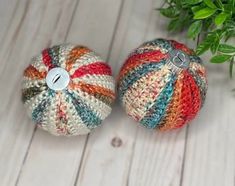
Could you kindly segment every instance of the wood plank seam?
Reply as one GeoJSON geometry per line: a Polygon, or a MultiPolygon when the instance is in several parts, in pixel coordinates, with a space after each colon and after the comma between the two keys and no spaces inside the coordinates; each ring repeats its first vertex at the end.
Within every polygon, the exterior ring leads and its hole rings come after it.
{"type": "MultiPolygon", "coordinates": [[[[130,163],[128,169],[127,179],[126,182],[126,186],[130,186],[130,179],[129,179],[131,174],[131,170],[133,169],[131,169],[133,162],[134,157],[133,159],[134,155],[134,150],[136,146],[136,140],[134,140],[131,151],[133,152],[131,152],[130,163]]],[[[136,128],[135,135],[134,134],[134,139],[136,139],[138,135],[139,130],[136,128]]]]}
{"type": "MultiPolygon", "coordinates": [[[[108,54],[106,58],[106,59],[107,64],[110,58],[111,51],[113,46],[114,40],[116,33],[117,28],[119,23],[119,21],[121,14],[122,11],[124,6],[124,0],[121,0],[121,4],[119,8],[119,11],[116,21],[114,28],[114,30],[110,44],[108,54]]],[[[88,143],[90,135],[88,133],[86,140],[83,150],[81,159],[76,176],[75,183],[74,181],[74,186],[76,186],[78,182],[80,175],[80,171],[84,162],[83,159],[84,161],[86,151],[86,147],[88,143]]]]}
{"type": "Polygon", "coordinates": [[[184,174],[185,166],[185,162],[186,158],[184,157],[186,157],[187,149],[187,144],[189,132],[189,128],[190,126],[188,125],[186,126],[185,137],[184,149],[183,156],[181,169],[180,180],[180,185],[178,186],[182,186],[183,184],[184,174]]]}
{"type": "Polygon", "coordinates": [[[119,10],[118,17],[117,15],[117,20],[115,24],[114,30],[110,44],[108,54],[106,60],[108,64],[111,56],[111,52],[114,44],[116,33],[117,35],[117,30],[119,29],[117,29],[120,22],[120,18],[124,7],[124,0],[121,0],[121,4],[119,10]]]}
{"type": "Polygon", "coordinates": [[[76,178],[75,176],[74,184],[72,185],[76,186],[77,183],[79,178],[81,169],[83,165],[84,161],[83,161],[85,157],[85,154],[89,138],[90,134],[89,134],[85,136],[87,137],[86,138],[84,146],[82,153],[81,158],[79,165],[77,169],[76,178]]]}

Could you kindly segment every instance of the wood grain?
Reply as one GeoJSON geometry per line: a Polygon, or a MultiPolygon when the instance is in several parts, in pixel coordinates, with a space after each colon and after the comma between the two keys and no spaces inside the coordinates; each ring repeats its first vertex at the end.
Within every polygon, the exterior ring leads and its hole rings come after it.
{"type": "MultiPolygon", "coordinates": [[[[0,161],[2,167],[0,170],[1,185],[13,185],[18,182],[22,167],[27,156],[28,148],[31,142],[34,132],[34,126],[27,116],[22,104],[20,95],[22,71],[28,64],[31,57],[49,45],[54,37],[57,42],[62,41],[58,37],[62,30],[56,32],[54,31],[58,22],[58,17],[63,15],[67,17],[72,10],[67,8],[74,8],[75,1],[38,1],[36,0],[32,1],[24,0],[22,1],[16,1],[14,5],[12,2],[12,11],[8,11],[4,13],[7,16],[12,17],[6,25],[8,29],[3,38],[0,56],[1,56],[1,75],[0,82],[3,89],[0,96],[1,103],[0,114],[1,115],[0,120],[1,125],[0,146],[1,146],[0,153],[1,154],[0,161]],[[65,15],[61,12],[63,9],[67,12],[65,15]]],[[[66,29],[68,20],[63,23],[66,29]]],[[[27,183],[30,183],[28,179],[27,183]]]]}
{"type": "MultiPolygon", "coordinates": [[[[19,180],[18,185],[26,185],[35,179],[34,185],[42,185],[46,183],[48,185],[71,185],[76,182],[80,175],[80,164],[83,159],[83,152],[86,144],[87,136],[83,136],[71,138],[58,138],[51,136],[41,130],[37,130],[33,140],[21,172],[22,172],[19,176],[19,180]]],[[[107,56],[113,35],[119,11],[121,1],[113,0],[114,1],[106,0],[96,2],[89,0],[80,0],[73,16],[70,16],[71,21],[71,25],[63,28],[68,30],[67,37],[65,34],[60,36],[67,42],[85,45],[94,49],[105,58],[107,56]],[[97,8],[91,13],[90,9],[93,5],[97,8]],[[108,6],[112,9],[104,9],[104,6],[108,6]],[[102,39],[105,34],[106,40],[102,39]],[[107,29],[104,24],[109,26],[107,29]],[[97,14],[100,16],[97,19],[97,14]],[[112,16],[108,15],[112,14],[112,16]]],[[[65,21],[69,23],[69,20],[65,21]]]]}
{"type": "Polygon", "coordinates": [[[235,150],[234,146],[235,140],[235,127],[234,123],[235,103],[235,98],[234,93],[231,92],[231,85],[227,76],[223,76],[216,71],[211,69],[209,72],[209,85],[210,85],[205,106],[198,117],[189,128],[188,140],[186,144],[186,150],[185,165],[183,175],[183,186],[190,185],[194,186],[199,185],[210,185],[219,186],[223,185],[234,186],[235,182],[235,150]]]}

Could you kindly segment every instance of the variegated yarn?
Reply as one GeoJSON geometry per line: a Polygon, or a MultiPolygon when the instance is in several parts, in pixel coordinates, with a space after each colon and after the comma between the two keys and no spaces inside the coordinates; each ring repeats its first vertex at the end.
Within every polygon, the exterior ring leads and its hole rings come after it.
{"type": "Polygon", "coordinates": [[[172,40],[158,39],[154,40],[143,44],[132,52],[121,69],[118,79],[118,92],[120,101],[128,114],[147,128],[164,130],[178,128],[183,126],[194,118],[202,106],[204,102],[207,90],[207,84],[206,71],[200,58],[190,49],[185,46],[185,45],[172,40]]]}
{"type": "MultiPolygon", "coordinates": [[[[87,48],[82,46],[75,46],[67,44],[65,45],[59,45],[43,50],[41,54],[33,58],[30,65],[25,70],[23,80],[22,98],[32,119],[38,126],[55,135],[64,135],[69,136],[74,135],[87,134],[93,129],[100,125],[102,121],[111,113],[111,105],[115,98],[115,86],[113,78],[111,75],[111,68],[98,56],[94,52],[87,48]],[[68,85],[61,90],[51,88],[47,81],[48,75],[54,70],[60,73],[57,69],[62,70],[65,74],[68,73],[68,85]]],[[[57,75],[53,81],[56,84],[59,78],[64,84],[66,77],[63,77],[63,73],[58,75],[52,73],[52,75],[57,75]]]]}

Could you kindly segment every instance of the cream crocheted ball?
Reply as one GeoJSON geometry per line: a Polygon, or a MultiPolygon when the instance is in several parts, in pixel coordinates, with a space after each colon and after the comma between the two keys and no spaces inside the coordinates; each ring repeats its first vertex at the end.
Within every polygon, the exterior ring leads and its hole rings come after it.
{"type": "Polygon", "coordinates": [[[92,51],[85,47],[66,44],[56,46],[43,50],[42,53],[32,59],[30,65],[25,69],[23,77],[22,98],[23,102],[27,109],[33,121],[41,128],[55,135],[63,135],[68,136],[86,134],[101,124],[101,122],[111,113],[111,105],[115,98],[115,87],[114,80],[111,74],[111,68],[98,56],[92,51]]]}

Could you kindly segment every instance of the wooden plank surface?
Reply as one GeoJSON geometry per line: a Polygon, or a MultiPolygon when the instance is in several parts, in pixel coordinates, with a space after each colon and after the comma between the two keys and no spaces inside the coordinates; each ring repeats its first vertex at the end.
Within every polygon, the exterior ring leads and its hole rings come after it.
{"type": "MultiPolygon", "coordinates": [[[[129,52],[143,42],[156,37],[173,38],[193,47],[194,43],[186,40],[184,34],[170,35],[165,31],[167,20],[160,16],[154,9],[161,6],[162,1],[146,0],[66,0],[0,0],[0,39],[1,43],[0,58],[0,83],[1,87],[0,98],[0,123],[1,127],[0,134],[0,186],[18,185],[27,186],[55,186],[66,186],[70,185],[83,186],[200,186],[235,186],[235,129],[233,113],[235,113],[235,97],[231,90],[231,83],[228,79],[225,68],[220,66],[208,66],[209,82],[209,89],[206,103],[200,114],[189,126],[182,129],[163,133],[150,131],[141,127],[126,115],[118,103],[114,105],[113,112],[104,122],[102,126],[94,131],[89,135],[69,138],[52,136],[42,130],[36,129],[26,114],[20,99],[20,92],[22,72],[29,62],[30,58],[41,51],[45,47],[60,43],[67,42],[86,45],[100,54],[112,66],[115,77],[129,52]]],[[[204,55],[203,59],[207,62],[208,56],[204,55]]]]}
{"type": "MultiPolygon", "coordinates": [[[[57,138],[50,136],[45,132],[37,129],[35,136],[32,141],[31,147],[28,152],[28,155],[22,168],[22,174],[19,175],[19,180],[18,185],[24,185],[28,184],[29,180],[37,180],[34,185],[43,185],[45,182],[49,185],[69,185],[76,182],[80,175],[80,164],[83,159],[83,152],[86,144],[87,136],[82,136],[70,138],[57,138]]],[[[117,19],[119,13],[119,9],[121,1],[113,0],[102,0],[94,2],[93,0],[80,0],[73,17],[70,29],[69,27],[67,38],[64,34],[63,37],[66,42],[76,43],[88,46],[95,50],[105,58],[108,53],[117,19]],[[94,11],[90,12],[90,7],[94,6],[97,8],[94,11]],[[104,10],[104,6],[108,6],[110,8],[104,10]],[[110,26],[107,29],[106,25],[110,26]],[[105,41],[102,37],[105,36],[105,41]],[[99,17],[96,17],[98,13],[99,17]]],[[[66,26],[64,29],[68,29],[66,26]]]]}

